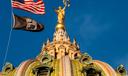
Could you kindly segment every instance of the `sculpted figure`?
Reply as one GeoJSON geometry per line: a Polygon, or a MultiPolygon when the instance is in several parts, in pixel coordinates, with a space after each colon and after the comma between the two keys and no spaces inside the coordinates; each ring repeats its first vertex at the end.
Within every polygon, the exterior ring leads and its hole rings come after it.
{"type": "Polygon", "coordinates": [[[55,10],[56,14],[57,12],[58,18],[58,23],[64,23],[65,10],[63,9],[61,8],[63,7],[59,7],[58,10],[55,10]]]}

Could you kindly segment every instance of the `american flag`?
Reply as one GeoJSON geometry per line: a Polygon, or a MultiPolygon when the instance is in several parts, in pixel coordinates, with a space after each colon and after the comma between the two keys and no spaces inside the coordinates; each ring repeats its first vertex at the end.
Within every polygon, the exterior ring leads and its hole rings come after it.
{"type": "Polygon", "coordinates": [[[36,2],[32,0],[13,0],[12,3],[12,7],[15,8],[21,9],[26,11],[31,12],[35,14],[45,14],[45,9],[44,2],[41,0],[37,0],[36,2]]]}

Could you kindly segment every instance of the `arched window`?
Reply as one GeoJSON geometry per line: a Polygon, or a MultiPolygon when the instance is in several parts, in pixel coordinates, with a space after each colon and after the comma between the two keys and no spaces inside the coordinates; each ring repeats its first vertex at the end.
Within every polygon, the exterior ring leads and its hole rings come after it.
{"type": "Polygon", "coordinates": [[[89,68],[87,69],[86,69],[83,71],[85,75],[86,76],[102,76],[100,71],[97,70],[93,68],[89,68]]]}
{"type": "Polygon", "coordinates": [[[78,54],[76,52],[74,55],[74,59],[77,59],[78,58],[78,54]]]}
{"type": "Polygon", "coordinates": [[[55,52],[55,59],[57,59],[58,54],[59,53],[55,52]]]}
{"type": "Polygon", "coordinates": [[[45,66],[42,66],[38,67],[33,70],[33,74],[35,74],[35,76],[50,76],[50,74],[52,71],[53,70],[49,67],[45,66]]]}
{"type": "Polygon", "coordinates": [[[37,68],[39,69],[37,75],[38,76],[49,76],[50,71],[48,67],[39,67],[41,68],[37,68]]]}

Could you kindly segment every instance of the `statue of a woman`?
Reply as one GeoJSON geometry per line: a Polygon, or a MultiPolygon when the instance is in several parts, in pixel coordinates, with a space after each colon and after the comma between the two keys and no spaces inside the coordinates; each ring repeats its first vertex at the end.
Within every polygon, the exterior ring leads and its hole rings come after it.
{"type": "Polygon", "coordinates": [[[60,7],[56,10],[54,11],[57,13],[58,17],[58,23],[64,23],[65,10],[63,9],[61,8],[63,7],[58,6],[60,7]]]}

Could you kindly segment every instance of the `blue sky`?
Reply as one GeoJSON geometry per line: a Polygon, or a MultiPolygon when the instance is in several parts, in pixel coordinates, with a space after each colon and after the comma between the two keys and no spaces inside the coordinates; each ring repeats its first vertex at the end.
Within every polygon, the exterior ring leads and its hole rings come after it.
{"type": "MultiPolygon", "coordinates": [[[[115,68],[120,64],[124,64],[124,66],[128,68],[128,16],[128,0],[71,0],[71,6],[70,8],[66,10],[66,28],[69,35],[72,41],[75,36],[77,41],[80,46],[81,52],[86,52],[90,54],[93,58],[94,59],[100,60],[108,63],[114,68],[115,68]]],[[[52,41],[53,34],[54,32],[57,19],[54,9],[58,7],[58,6],[63,4],[61,0],[44,0],[46,9],[46,14],[44,15],[36,15],[20,10],[14,9],[14,13],[20,16],[24,16],[32,18],[45,25],[45,29],[41,32],[31,32],[19,30],[13,30],[12,33],[10,44],[6,61],[10,62],[16,66],[17,66],[22,62],[28,59],[32,59],[34,58],[40,53],[42,44],[47,41],[48,36],[52,41]]],[[[1,70],[3,63],[4,56],[6,49],[9,33],[11,27],[12,17],[11,13],[12,11],[11,9],[10,0],[1,0],[0,5],[0,24],[1,22],[0,29],[0,70],[1,70]]]]}

